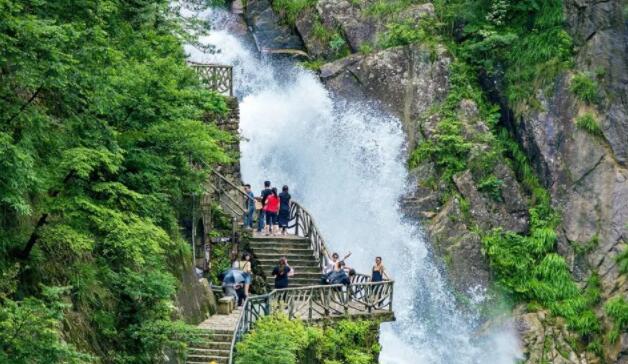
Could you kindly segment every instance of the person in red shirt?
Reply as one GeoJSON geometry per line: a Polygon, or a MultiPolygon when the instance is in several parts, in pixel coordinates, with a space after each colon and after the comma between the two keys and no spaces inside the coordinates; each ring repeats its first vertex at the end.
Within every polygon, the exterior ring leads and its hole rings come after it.
{"type": "Polygon", "coordinates": [[[280,202],[276,188],[272,188],[272,193],[267,197],[266,202],[263,208],[266,218],[265,235],[269,235],[271,234],[275,235],[279,228],[278,225],[278,214],[280,202]]]}

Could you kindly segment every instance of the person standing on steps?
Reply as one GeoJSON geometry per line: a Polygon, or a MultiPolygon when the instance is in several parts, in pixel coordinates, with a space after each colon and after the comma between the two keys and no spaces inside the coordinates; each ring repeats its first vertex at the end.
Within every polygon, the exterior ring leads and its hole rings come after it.
{"type": "Polygon", "coordinates": [[[378,256],[378,257],[375,258],[375,265],[373,266],[372,273],[372,282],[380,282],[384,280],[384,279],[389,280],[390,280],[390,278],[387,274],[384,266],[382,263],[382,258],[378,256]]]}
{"type": "Polygon", "coordinates": [[[266,202],[264,206],[264,213],[266,217],[266,223],[267,225],[264,229],[266,235],[275,235],[278,229],[277,221],[277,217],[279,209],[279,199],[276,188],[272,188],[271,193],[266,199],[266,202]]]}
{"type": "Polygon", "coordinates": [[[242,260],[238,262],[239,264],[239,268],[243,273],[245,279],[244,284],[244,293],[246,297],[249,297],[250,287],[252,283],[252,279],[253,275],[251,263],[251,257],[250,253],[246,252],[242,255],[242,260]]]}
{"type": "Polygon", "coordinates": [[[262,190],[260,195],[257,199],[261,204],[258,216],[258,228],[257,230],[260,234],[264,228],[265,217],[265,213],[264,206],[265,206],[267,197],[272,194],[271,185],[271,181],[264,181],[264,189],[262,190]]]}
{"type": "Polygon", "coordinates": [[[288,277],[294,275],[294,271],[290,268],[285,257],[281,257],[279,261],[277,266],[273,269],[272,274],[275,280],[275,289],[280,289],[287,288],[289,283],[288,277]]]}
{"type": "Polygon", "coordinates": [[[253,221],[255,209],[255,197],[251,189],[251,184],[247,184],[244,186],[246,195],[248,196],[245,203],[246,212],[244,216],[244,224],[245,228],[249,229],[253,229],[253,221]]]}
{"type": "Polygon", "coordinates": [[[278,218],[278,223],[281,230],[281,235],[286,235],[287,231],[288,224],[290,219],[290,206],[291,196],[288,191],[290,190],[287,185],[282,186],[282,191],[279,195],[280,204],[278,218]]]}

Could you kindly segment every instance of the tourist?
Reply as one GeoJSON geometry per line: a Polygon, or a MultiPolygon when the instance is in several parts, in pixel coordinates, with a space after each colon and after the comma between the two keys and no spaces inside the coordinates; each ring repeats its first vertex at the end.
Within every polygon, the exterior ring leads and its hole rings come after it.
{"type": "Polygon", "coordinates": [[[276,188],[272,188],[271,193],[266,199],[266,202],[264,206],[264,213],[266,217],[266,225],[264,229],[266,235],[275,235],[278,229],[277,222],[277,217],[279,209],[279,199],[276,188]]]}
{"type": "Polygon", "coordinates": [[[289,222],[290,218],[290,204],[291,196],[288,191],[289,189],[287,185],[282,186],[282,191],[279,195],[280,204],[278,218],[278,223],[281,230],[281,235],[286,235],[289,222]]]}
{"type": "Polygon", "coordinates": [[[334,270],[327,275],[326,283],[331,284],[337,284],[350,285],[351,281],[351,277],[355,276],[355,271],[347,266],[344,261],[340,261],[335,264],[334,270]]]}
{"type": "MultiPolygon", "coordinates": [[[[330,262],[326,265],[323,272],[324,274],[328,274],[333,271],[334,271],[339,259],[339,254],[335,252],[330,256],[328,255],[327,257],[330,262]]],[[[343,262],[348,258],[350,257],[352,253],[348,252],[349,253],[345,255],[342,260],[343,262]]]]}
{"type": "Polygon", "coordinates": [[[390,279],[385,270],[385,268],[383,264],[382,263],[382,258],[378,256],[378,257],[375,258],[375,265],[373,266],[372,273],[372,282],[380,282],[384,280],[384,277],[386,280],[390,280],[390,279]]]}
{"type": "Polygon", "coordinates": [[[285,257],[282,257],[279,261],[278,265],[272,270],[272,275],[275,279],[275,288],[280,289],[287,288],[289,282],[288,277],[294,275],[294,271],[289,266],[285,257]]]}
{"type": "Polygon", "coordinates": [[[242,259],[239,263],[239,268],[243,273],[245,279],[244,284],[244,292],[247,297],[249,296],[250,286],[252,282],[252,277],[253,275],[251,263],[251,257],[250,253],[246,252],[242,255],[242,259]]]}
{"type": "Polygon", "coordinates": [[[264,188],[261,192],[260,196],[256,199],[261,203],[258,216],[258,232],[261,233],[264,227],[265,218],[265,214],[264,205],[265,207],[267,197],[272,194],[271,185],[271,181],[264,181],[264,188]]]}
{"type": "Polygon", "coordinates": [[[244,227],[247,229],[253,229],[253,220],[255,209],[256,204],[255,203],[255,197],[251,189],[251,184],[247,184],[244,186],[247,197],[245,204],[246,211],[244,217],[244,227]]]}

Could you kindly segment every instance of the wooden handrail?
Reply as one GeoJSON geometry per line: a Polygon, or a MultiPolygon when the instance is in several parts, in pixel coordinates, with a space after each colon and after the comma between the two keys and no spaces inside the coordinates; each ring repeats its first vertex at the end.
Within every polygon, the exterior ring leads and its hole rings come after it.
{"type": "Polygon", "coordinates": [[[197,73],[202,82],[207,83],[208,88],[219,93],[228,94],[229,96],[233,96],[233,68],[231,65],[227,65],[204,63],[200,63],[188,61],[188,63],[197,73]]]}
{"type": "Polygon", "coordinates": [[[290,218],[288,226],[289,229],[293,229],[296,236],[304,237],[310,239],[310,245],[319,264],[319,268],[323,271],[326,265],[327,257],[329,254],[324,239],[320,233],[313,217],[309,212],[296,201],[291,201],[290,212],[290,218]]]}
{"type": "Polygon", "coordinates": [[[235,346],[250,329],[258,318],[269,315],[274,311],[278,310],[286,313],[290,319],[298,318],[308,321],[353,315],[378,313],[391,315],[394,281],[370,282],[370,276],[368,281],[357,282],[355,277],[349,286],[339,285],[321,285],[281,289],[276,289],[267,294],[248,297],[245,301],[237,323],[231,344],[230,351],[229,364],[233,363],[235,346]]]}

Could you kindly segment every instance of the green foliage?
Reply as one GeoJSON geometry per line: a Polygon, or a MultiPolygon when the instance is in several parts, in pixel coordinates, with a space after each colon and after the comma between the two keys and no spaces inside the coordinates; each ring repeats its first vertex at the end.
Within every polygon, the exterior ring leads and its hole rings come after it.
{"type": "Polygon", "coordinates": [[[409,22],[402,23],[395,23],[387,25],[387,31],[383,36],[380,42],[380,46],[383,48],[391,48],[391,47],[407,45],[422,41],[428,39],[428,32],[417,24],[409,22]]]}
{"type": "Polygon", "coordinates": [[[503,181],[492,175],[488,175],[490,176],[485,177],[479,182],[477,186],[479,190],[488,194],[493,200],[498,201],[502,201],[501,188],[503,181]]]}
{"type": "Polygon", "coordinates": [[[466,160],[472,144],[466,141],[461,134],[461,128],[460,123],[453,119],[449,119],[440,122],[435,133],[434,137],[421,143],[418,147],[412,154],[409,162],[411,167],[416,167],[420,163],[428,158],[432,158],[438,168],[443,171],[443,179],[450,180],[454,174],[463,170],[466,168],[466,160]]]}
{"type": "Polygon", "coordinates": [[[340,363],[355,364],[367,364],[376,363],[375,359],[381,350],[381,347],[374,334],[378,328],[378,323],[370,321],[346,321],[341,321],[336,325],[326,327],[322,337],[319,336],[319,341],[316,347],[313,351],[318,353],[318,359],[324,359],[326,363],[333,361],[340,363]]]}
{"type": "Polygon", "coordinates": [[[350,52],[348,45],[345,39],[339,32],[335,32],[331,37],[329,41],[329,46],[331,50],[336,58],[341,58],[347,56],[350,52]]]}
{"type": "Polygon", "coordinates": [[[577,117],[575,122],[577,127],[595,136],[603,136],[603,133],[595,116],[591,113],[586,113],[577,117]]]}
{"type": "Polygon", "coordinates": [[[604,310],[606,314],[613,321],[613,326],[609,334],[609,341],[616,342],[620,334],[628,330],[628,302],[624,298],[620,296],[616,296],[608,300],[604,306],[604,310]]]}
{"type": "Polygon", "coordinates": [[[616,260],[618,264],[618,268],[620,272],[620,273],[624,274],[628,273],[628,249],[624,249],[622,252],[617,255],[616,260]]]}
{"type": "Polygon", "coordinates": [[[294,364],[306,362],[306,358],[327,364],[343,363],[352,364],[367,364],[376,363],[375,359],[381,348],[376,338],[378,323],[370,321],[341,321],[333,325],[322,328],[314,326],[306,326],[301,320],[289,320],[284,314],[275,314],[271,316],[264,317],[257,321],[255,327],[237,346],[236,363],[277,363],[294,364]]]}
{"type": "Polygon", "coordinates": [[[272,3],[273,9],[282,15],[288,24],[294,26],[297,19],[302,12],[309,8],[313,8],[316,4],[318,0],[274,0],[272,3]]]}
{"type": "Polygon", "coordinates": [[[258,320],[254,330],[247,334],[243,340],[237,344],[237,351],[236,364],[246,364],[250,363],[269,364],[295,364],[300,360],[304,359],[305,350],[310,344],[317,333],[316,329],[308,328],[299,320],[289,320],[284,314],[276,314],[258,320]]]}
{"type": "Polygon", "coordinates": [[[593,79],[586,73],[578,73],[571,78],[570,90],[582,101],[588,104],[592,104],[596,102],[598,98],[598,86],[597,82],[593,79]]]}
{"type": "Polygon", "coordinates": [[[370,3],[366,10],[366,14],[375,17],[385,17],[397,14],[406,8],[412,3],[418,1],[412,0],[377,0],[370,3]]]}
{"type": "Polygon", "coordinates": [[[9,299],[2,299],[0,309],[0,362],[5,363],[23,364],[30,363],[86,363],[91,362],[92,358],[77,351],[73,346],[66,343],[60,338],[61,323],[66,305],[61,303],[60,296],[64,289],[58,288],[45,288],[42,295],[44,299],[28,298],[21,301],[16,301],[9,299]]]}
{"type": "Polygon", "coordinates": [[[440,34],[449,39],[453,38],[457,25],[464,24],[463,34],[457,34],[458,38],[464,40],[459,44],[452,47],[454,52],[476,69],[477,74],[483,74],[497,81],[505,90],[505,94],[512,108],[521,113],[530,107],[537,107],[536,90],[551,86],[556,75],[572,66],[572,41],[564,28],[563,4],[561,0],[516,2],[507,0],[483,1],[457,0],[453,1],[438,0],[434,3],[440,26],[440,34]]]}
{"type": "MultiPolygon", "coordinates": [[[[519,300],[537,303],[549,309],[554,314],[565,318],[570,328],[584,336],[597,333],[601,327],[592,309],[599,299],[599,279],[593,278],[590,282],[588,289],[584,292],[579,289],[573,280],[564,258],[555,253],[556,234],[555,230],[558,223],[558,217],[551,207],[548,193],[540,187],[538,181],[528,175],[526,187],[533,192],[534,205],[530,210],[530,234],[524,235],[495,229],[484,236],[483,241],[490,264],[497,277],[499,284],[513,294],[519,300]]],[[[510,151],[515,157],[514,162],[526,163],[525,159],[519,158],[518,146],[510,151]]],[[[516,165],[515,170],[528,170],[516,165]]],[[[514,146],[506,144],[506,149],[514,146]]]]}
{"type": "Polygon", "coordinates": [[[73,317],[79,316],[83,329],[89,332],[81,349],[93,348],[110,363],[152,363],[160,360],[164,350],[181,351],[190,328],[174,320],[173,297],[177,283],[171,266],[187,248],[181,238],[179,220],[190,208],[182,206],[187,195],[200,192],[208,170],[193,168],[191,163],[204,166],[231,161],[220,146],[232,140],[213,125],[212,119],[227,112],[225,99],[201,86],[196,73],[187,67],[181,43],[183,33],[166,0],[77,2],[73,1],[0,0],[0,76],[0,119],[0,278],[8,277],[12,282],[0,284],[0,320],[4,326],[22,320],[24,336],[0,340],[2,355],[18,355],[20,362],[78,362],[86,358],[62,340],[60,323],[65,317],[61,301],[69,303],[73,317]],[[14,253],[24,249],[30,238],[35,246],[25,259],[14,253]],[[46,287],[69,286],[52,300],[46,287]]]}

